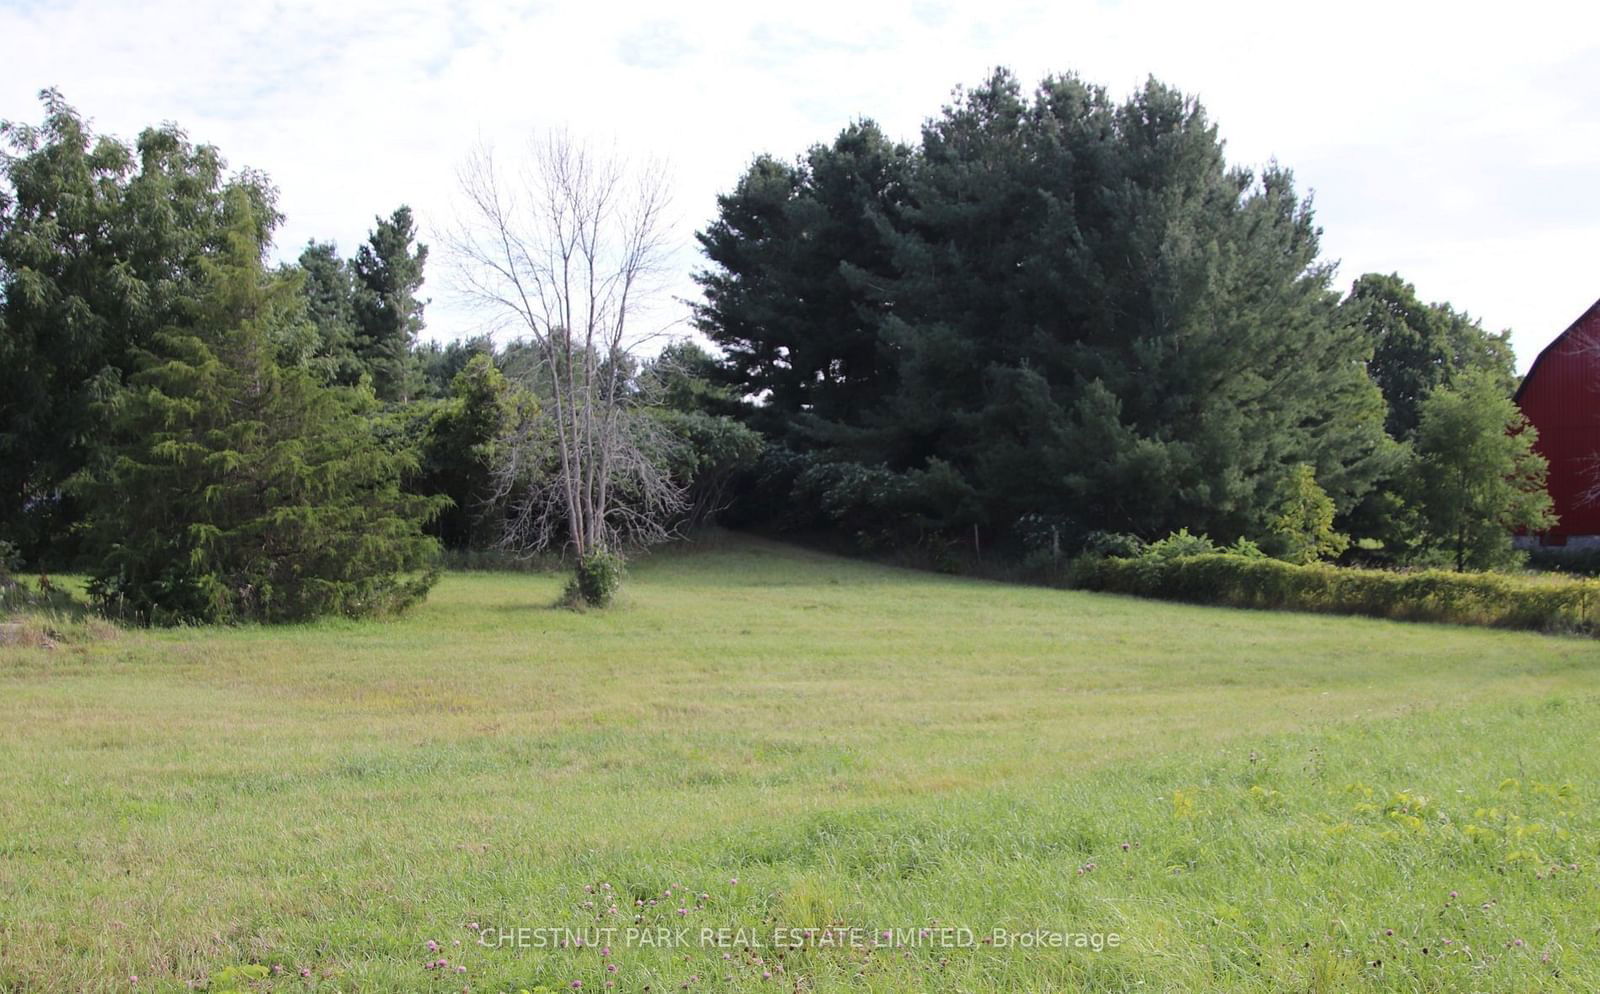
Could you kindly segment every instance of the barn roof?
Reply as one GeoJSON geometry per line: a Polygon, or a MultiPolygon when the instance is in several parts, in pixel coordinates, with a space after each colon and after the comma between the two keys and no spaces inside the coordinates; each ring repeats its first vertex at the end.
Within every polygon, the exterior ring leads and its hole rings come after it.
{"type": "Polygon", "coordinates": [[[1600,300],[1597,300],[1539,353],[1523,378],[1513,398],[1514,401],[1520,403],[1523,393],[1534,378],[1544,360],[1560,346],[1568,336],[1600,311],[1600,300]]]}

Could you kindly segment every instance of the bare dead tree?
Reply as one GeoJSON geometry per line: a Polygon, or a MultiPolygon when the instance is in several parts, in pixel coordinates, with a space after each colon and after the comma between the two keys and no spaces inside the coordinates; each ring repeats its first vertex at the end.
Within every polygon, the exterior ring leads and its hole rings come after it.
{"type": "Polygon", "coordinates": [[[489,147],[476,148],[458,172],[465,207],[447,238],[457,288],[500,329],[510,329],[530,344],[538,362],[526,373],[541,402],[538,415],[517,426],[505,440],[505,458],[496,475],[498,495],[508,508],[502,546],[517,553],[566,548],[581,558],[596,550],[618,551],[663,540],[685,504],[684,490],[664,468],[673,438],[643,412],[635,349],[666,331],[635,328],[661,284],[668,249],[666,173],[658,163],[634,170],[616,156],[600,154],[561,131],[531,141],[526,159],[505,173],[489,147]]]}

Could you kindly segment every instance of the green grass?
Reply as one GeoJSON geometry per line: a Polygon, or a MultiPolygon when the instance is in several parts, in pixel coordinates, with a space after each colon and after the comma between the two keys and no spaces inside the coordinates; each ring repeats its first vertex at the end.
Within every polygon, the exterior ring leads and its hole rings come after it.
{"type": "Polygon", "coordinates": [[[553,608],[562,577],[483,573],[449,575],[426,603],[399,622],[139,633],[46,649],[0,648],[0,991],[136,990],[513,991],[524,988],[615,990],[1106,991],[1587,991],[1600,988],[1600,758],[1600,647],[1590,640],[1360,619],[1232,611],[977,582],[881,568],[747,540],[638,563],[617,609],[579,614],[553,608]],[[1117,948],[1028,950],[987,946],[750,949],[701,945],[698,930],[836,928],[911,930],[940,927],[1118,934],[1117,948]],[[597,949],[477,947],[469,922],[500,929],[617,926],[609,974],[597,949]],[[687,946],[644,948],[625,940],[637,924],[691,928],[687,946]],[[257,981],[223,971],[256,963],[285,970],[257,981]],[[469,972],[424,969],[436,954],[469,972]]]}

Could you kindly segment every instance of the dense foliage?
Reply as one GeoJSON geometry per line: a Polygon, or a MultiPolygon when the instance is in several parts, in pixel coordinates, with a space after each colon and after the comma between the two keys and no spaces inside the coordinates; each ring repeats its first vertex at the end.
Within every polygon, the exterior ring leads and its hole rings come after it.
{"type": "Polygon", "coordinates": [[[1396,439],[1410,439],[1416,432],[1423,400],[1435,388],[1452,383],[1461,374],[1474,370],[1487,374],[1502,393],[1509,396],[1515,386],[1515,364],[1508,333],[1488,334],[1480,324],[1446,304],[1423,304],[1413,287],[1396,275],[1365,274],[1356,280],[1341,307],[1344,315],[1367,334],[1373,350],[1367,371],[1384,395],[1388,411],[1386,427],[1396,439]]]}
{"type": "Polygon", "coordinates": [[[756,470],[743,479],[741,518],[773,528],[841,533],[868,547],[961,542],[970,547],[1071,548],[1106,530],[1152,538],[1186,526],[1228,540],[1244,537],[1296,562],[1338,556],[1354,539],[1393,562],[1425,554],[1428,505],[1409,485],[1419,457],[1410,446],[1424,397],[1470,370],[1489,376],[1508,395],[1514,370],[1507,334],[1493,335],[1448,305],[1424,305],[1399,277],[1363,276],[1343,302],[1333,287],[1309,200],[1297,193],[1291,174],[1274,163],[1257,174],[1227,163],[1216,129],[1198,102],[1153,80],[1122,103],[1073,76],[1047,78],[1030,94],[1001,70],[930,119],[915,146],[891,142],[872,121],[859,121],[792,164],[761,156],[750,166],[699,237],[707,258],[697,326],[722,349],[721,377],[746,402],[744,416],[769,442],[756,470]]]}
{"type": "Polygon", "coordinates": [[[1506,536],[1514,530],[1540,531],[1557,523],[1546,487],[1547,461],[1533,449],[1538,434],[1490,375],[1478,370],[1458,378],[1457,386],[1436,388],[1421,402],[1415,444],[1419,459],[1413,484],[1425,524],[1422,537],[1426,545],[1447,555],[1457,569],[1502,566],[1507,559],[1506,536]]]}
{"type": "Polygon", "coordinates": [[[161,624],[249,620],[298,620],[326,614],[364,615],[398,610],[424,595],[436,575],[437,545],[419,530],[439,502],[401,493],[399,480],[413,458],[382,445],[362,412],[364,393],[322,386],[306,368],[279,364],[273,342],[279,330],[299,317],[296,279],[266,275],[261,268],[262,247],[248,203],[233,195],[228,204],[232,220],[224,249],[201,263],[198,292],[175,323],[157,332],[139,355],[127,389],[110,400],[109,437],[80,485],[89,508],[88,543],[96,561],[90,591],[115,614],[161,624]]]}
{"type": "MultiPolygon", "coordinates": [[[[420,342],[427,249],[407,206],[380,217],[351,256],[313,239],[292,264],[264,265],[279,218],[271,182],[167,124],[130,144],[95,134],[58,93],[46,91],[42,124],[0,124],[0,543],[19,564],[85,568],[103,602],[145,621],[271,620],[395,610],[427,591],[437,550],[526,547],[529,494],[557,493],[566,479],[558,436],[562,362],[584,370],[629,417],[599,452],[630,454],[624,482],[605,487],[606,521],[649,520],[657,538],[712,521],[839,537],[863,550],[914,552],[941,569],[995,554],[1056,571],[1082,553],[1174,561],[1226,551],[1234,557],[1495,568],[1515,561],[1509,536],[1553,523],[1534,435],[1510,402],[1516,368],[1508,340],[1446,303],[1424,303],[1400,275],[1363,274],[1341,300],[1309,201],[1276,163],[1256,173],[1227,162],[1216,128],[1197,101],[1153,80],[1123,101],[1071,75],[1048,77],[1029,93],[1005,70],[954,97],[908,145],[862,119],[795,161],[756,157],[699,237],[706,259],[694,322],[718,351],[681,341],[648,358],[589,344],[554,362],[539,340],[420,342]]],[[[584,600],[609,600],[610,560],[578,569],[584,600]]],[[[539,535],[573,531],[554,500],[542,506],[539,535]]],[[[550,341],[572,341],[568,328],[535,324],[550,341]]]]}
{"type": "Polygon", "coordinates": [[[1185,524],[1223,535],[1262,534],[1273,514],[1278,480],[1303,462],[1342,510],[1364,496],[1395,458],[1380,393],[1362,371],[1370,344],[1340,317],[1308,201],[1296,194],[1290,173],[1273,166],[1258,176],[1228,165],[1214,127],[1196,101],[1153,82],[1122,104],[1073,77],[1049,78],[1028,98],[1013,77],[1000,71],[930,120],[916,149],[891,144],[870,122],[855,125],[793,166],[762,158],[753,165],[700,239],[713,266],[699,276],[706,293],[699,327],[726,351],[725,373],[742,393],[763,399],[752,419],[792,453],[795,483],[823,475],[822,504],[855,506],[869,529],[907,523],[1008,533],[1027,514],[1058,519],[1079,533],[1097,528],[1156,535],[1185,524]]]}
{"type": "Polygon", "coordinates": [[[198,291],[204,259],[225,247],[227,194],[235,191],[250,202],[258,236],[275,225],[274,192],[261,175],[247,171],[230,176],[217,149],[194,143],[172,124],[145,130],[133,145],[92,133],[80,115],[55,92],[46,90],[42,124],[1,123],[0,181],[0,539],[16,543],[30,560],[70,552],[73,525],[82,512],[62,485],[85,466],[106,428],[107,401],[123,389],[141,348],[178,319],[198,291]]]}
{"type": "Polygon", "coordinates": [[[1088,589],[1191,602],[1249,608],[1279,609],[1555,631],[1593,631],[1600,606],[1600,587],[1595,581],[1477,575],[1431,570],[1406,573],[1315,565],[1297,565],[1266,558],[1211,553],[1170,558],[1142,557],[1093,559],[1080,564],[1073,580],[1088,589]]]}

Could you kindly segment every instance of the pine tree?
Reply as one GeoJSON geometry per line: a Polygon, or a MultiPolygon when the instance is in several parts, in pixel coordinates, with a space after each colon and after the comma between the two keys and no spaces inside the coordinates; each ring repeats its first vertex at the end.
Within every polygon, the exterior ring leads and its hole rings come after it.
{"type": "Polygon", "coordinates": [[[372,376],[374,390],[381,401],[407,401],[416,394],[420,386],[420,372],[412,360],[411,349],[423,327],[424,302],[416,296],[421,286],[429,247],[415,243],[416,229],[410,208],[402,205],[388,218],[377,218],[375,227],[350,264],[355,281],[356,354],[372,376]]]}
{"type": "Polygon", "coordinates": [[[311,361],[326,382],[349,386],[358,383],[366,368],[357,352],[356,301],[355,284],[350,264],[340,258],[333,243],[311,241],[298,258],[298,265],[303,274],[302,284],[307,317],[315,333],[315,345],[311,361]]]}
{"type": "Polygon", "coordinates": [[[811,503],[863,506],[877,493],[904,509],[911,493],[960,495],[943,515],[916,514],[944,529],[1011,531],[1025,519],[1156,536],[1186,525],[1222,537],[1265,534],[1276,505],[1274,486],[1288,467],[1308,462],[1340,512],[1353,507],[1394,460],[1397,446],[1382,432],[1383,398],[1364,373],[1369,340],[1339,316],[1310,203],[1296,192],[1290,172],[1273,166],[1257,174],[1228,166],[1218,131],[1197,101],[1152,80],[1122,104],[1072,76],[1046,79],[1031,96],[1003,69],[956,99],[925,126],[919,147],[879,160],[858,154],[852,131],[793,170],[759,159],[701,238],[714,268],[699,277],[707,293],[698,326],[725,351],[725,374],[741,395],[762,397],[749,420],[799,455],[777,480],[834,480],[811,503]],[[856,192],[849,197],[821,195],[834,187],[856,192]]]}
{"type": "Polygon", "coordinates": [[[530,417],[539,405],[530,393],[514,388],[495,366],[491,355],[485,350],[473,356],[450,383],[451,397],[436,404],[422,442],[422,461],[414,489],[425,494],[440,494],[449,498],[452,506],[440,513],[432,528],[446,546],[457,550],[492,546],[500,537],[502,507],[490,505],[502,436],[521,419],[530,417]]]}
{"type": "Polygon", "coordinates": [[[222,252],[202,262],[201,290],[183,319],[164,328],[142,352],[128,389],[116,397],[105,461],[80,484],[89,509],[89,545],[98,556],[90,591],[110,609],[155,624],[295,620],[331,613],[355,616],[399,610],[423,596],[436,578],[436,544],[421,528],[443,502],[400,492],[400,477],[415,461],[378,443],[363,410],[373,404],[369,394],[320,385],[311,369],[279,366],[273,345],[283,326],[304,314],[296,279],[263,270],[263,238],[250,204],[238,194],[228,197],[229,230],[222,252]]]}

